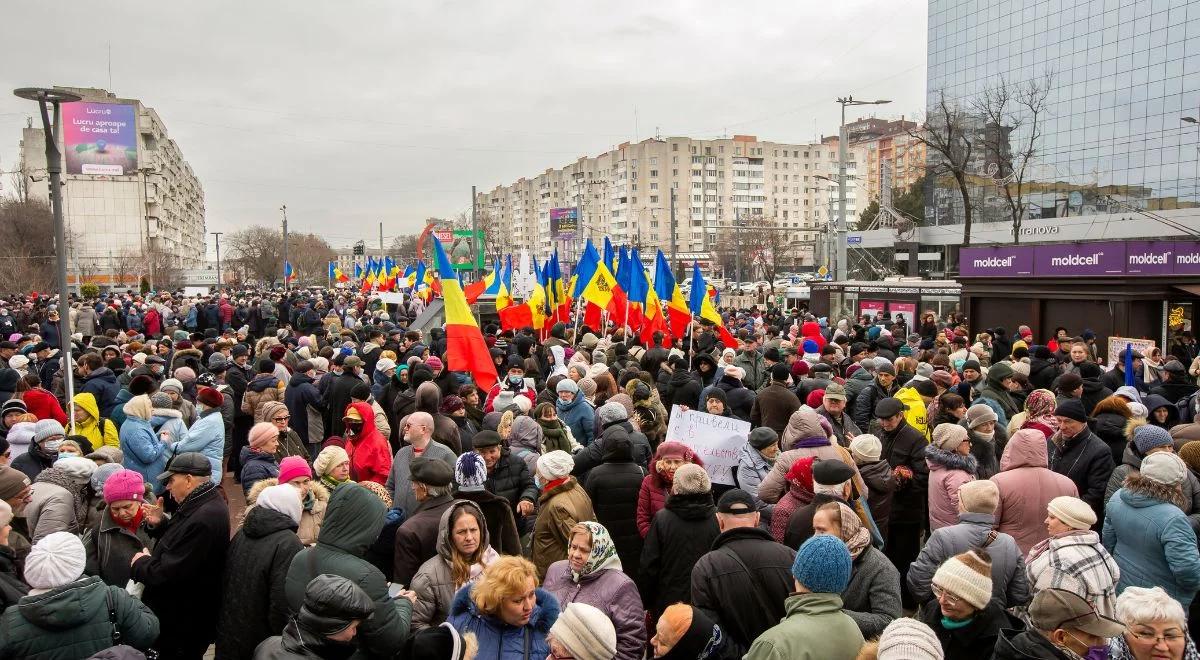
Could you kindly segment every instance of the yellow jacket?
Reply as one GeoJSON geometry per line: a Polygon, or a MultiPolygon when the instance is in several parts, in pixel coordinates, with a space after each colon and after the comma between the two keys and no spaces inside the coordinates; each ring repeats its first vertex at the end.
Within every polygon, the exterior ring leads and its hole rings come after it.
{"type": "Polygon", "coordinates": [[[920,431],[929,441],[930,433],[927,422],[927,405],[915,388],[906,386],[900,389],[894,396],[906,406],[905,418],[908,424],[920,431]]]}
{"type": "Polygon", "coordinates": [[[85,392],[74,395],[73,402],[75,407],[81,409],[87,413],[87,419],[78,423],[72,422],[69,434],[85,436],[92,444],[93,450],[105,445],[120,448],[120,443],[117,425],[112,420],[104,419],[102,424],[97,403],[94,394],[85,392]]]}

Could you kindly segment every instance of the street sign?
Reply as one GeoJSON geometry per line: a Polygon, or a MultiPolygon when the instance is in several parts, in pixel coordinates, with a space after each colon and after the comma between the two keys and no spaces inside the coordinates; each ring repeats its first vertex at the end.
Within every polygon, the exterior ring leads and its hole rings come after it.
{"type": "Polygon", "coordinates": [[[847,236],[847,245],[858,245],[862,243],[862,236],[847,236]]]}
{"type": "Polygon", "coordinates": [[[817,270],[817,274],[822,278],[826,276],[829,272],[828,268],[824,266],[822,266],[817,270]]]}

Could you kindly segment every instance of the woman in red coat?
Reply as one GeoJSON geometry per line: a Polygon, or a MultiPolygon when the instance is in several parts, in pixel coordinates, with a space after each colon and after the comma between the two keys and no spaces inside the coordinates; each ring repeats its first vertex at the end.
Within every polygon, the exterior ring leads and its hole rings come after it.
{"type": "Polygon", "coordinates": [[[636,518],[638,529],[643,538],[646,536],[656,513],[663,508],[671,488],[675,471],[684,464],[693,463],[703,467],[703,463],[691,448],[679,442],[667,441],[660,444],[652,460],[650,473],[644,478],[639,491],[636,518]]]}
{"type": "Polygon", "coordinates": [[[18,395],[25,403],[29,413],[37,416],[38,420],[53,419],[66,427],[67,419],[65,412],[56,397],[48,390],[40,386],[40,380],[36,374],[31,373],[23,377],[24,385],[30,388],[23,392],[18,391],[18,395]]]}
{"type": "Polygon", "coordinates": [[[387,439],[377,429],[374,419],[374,412],[370,404],[365,402],[358,402],[348,405],[343,419],[346,427],[345,440],[345,449],[351,460],[351,476],[357,482],[370,481],[384,485],[391,470],[393,457],[387,439]]]}

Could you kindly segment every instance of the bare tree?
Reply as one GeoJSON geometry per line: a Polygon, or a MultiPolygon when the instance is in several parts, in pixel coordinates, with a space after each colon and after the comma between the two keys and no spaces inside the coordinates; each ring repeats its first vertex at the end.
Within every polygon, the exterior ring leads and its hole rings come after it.
{"type": "Polygon", "coordinates": [[[280,232],[276,229],[258,225],[254,225],[230,234],[227,239],[229,246],[228,262],[236,267],[240,267],[242,273],[247,280],[252,279],[272,287],[282,276],[282,244],[280,232]]]}
{"type": "Polygon", "coordinates": [[[288,235],[288,257],[298,275],[297,282],[303,284],[325,284],[328,279],[328,263],[336,258],[336,253],[323,238],[313,233],[302,234],[296,233],[288,235]]]}
{"type": "Polygon", "coordinates": [[[964,230],[963,245],[970,245],[973,207],[969,187],[972,159],[975,155],[974,123],[968,112],[947,96],[944,90],[938,90],[937,101],[929,110],[924,122],[916,128],[908,130],[908,135],[922,143],[939,157],[937,163],[929,167],[929,173],[934,175],[943,174],[953,177],[960,194],[964,212],[964,230]]]}
{"type": "Polygon", "coordinates": [[[499,214],[493,213],[485,208],[478,208],[476,212],[478,229],[483,234],[485,262],[490,263],[496,259],[500,259],[507,254],[511,254],[515,246],[510,234],[504,232],[499,214]]]}
{"type": "Polygon", "coordinates": [[[402,268],[408,265],[413,264],[417,261],[417,245],[419,234],[407,234],[397,236],[393,239],[388,252],[400,263],[402,268]]]}
{"type": "Polygon", "coordinates": [[[0,245],[4,245],[4,254],[0,256],[0,290],[18,293],[33,291],[49,291],[55,288],[55,251],[53,214],[48,204],[40,200],[2,199],[0,203],[0,245]]]}
{"type": "Polygon", "coordinates": [[[1038,155],[1047,114],[1047,98],[1053,82],[1053,75],[1049,72],[1039,79],[1016,84],[1001,78],[998,84],[983,91],[972,105],[984,123],[980,144],[986,159],[985,174],[989,174],[1003,195],[1008,214],[1011,220],[1014,243],[1019,243],[1021,225],[1027,213],[1025,196],[1027,170],[1038,155]],[[1019,142],[1013,145],[1014,135],[1019,142]]]}

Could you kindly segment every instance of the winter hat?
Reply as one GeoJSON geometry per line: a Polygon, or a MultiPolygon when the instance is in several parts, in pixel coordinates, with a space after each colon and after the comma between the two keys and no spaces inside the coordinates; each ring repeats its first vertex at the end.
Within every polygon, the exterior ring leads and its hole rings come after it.
{"type": "MultiPolygon", "coordinates": [[[[462,660],[466,657],[474,655],[474,651],[468,651],[467,644],[450,622],[443,622],[437,626],[420,630],[410,637],[406,647],[407,651],[402,657],[415,658],[433,658],[455,660],[462,660]]],[[[472,635],[471,648],[478,647],[472,635]]]]}
{"type": "Polygon", "coordinates": [[[104,485],[103,492],[104,501],[108,504],[118,501],[126,500],[139,502],[143,501],[145,491],[143,478],[136,470],[121,469],[108,478],[104,485]]]}
{"type": "Polygon", "coordinates": [[[930,375],[930,381],[944,389],[949,389],[953,384],[953,378],[949,372],[945,371],[937,370],[930,375]]]}
{"type": "Polygon", "coordinates": [[[930,627],[914,618],[897,618],[887,625],[879,639],[876,658],[880,660],[944,660],[944,652],[939,639],[930,627]]]}
{"type": "Polygon", "coordinates": [[[950,423],[937,424],[932,433],[932,439],[931,444],[939,449],[948,452],[955,452],[961,444],[969,439],[967,430],[958,424],[950,423]]]}
{"type": "Polygon", "coordinates": [[[462,398],[456,395],[451,394],[444,397],[439,407],[439,411],[445,415],[449,415],[459,410],[465,410],[465,404],[462,398]]]}
{"type": "Polygon", "coordinates": [[[984,549],[973,549],[947,559],[938,569],[932,580],[933,585],[943,589],[960,598],[979,610],[985,609],[992,596],[991,557],[984,549]]]}
{"type": "Polygon", "coordinates": [[[532,403],[529,398],[523,395],[517,395],[513,397],[513,404],[517,406],[523,416],[528,413],[532,407],[532,403]]]}
{"type": "Polygon", "coordinates": [[[1143,403],[1133,402],[1129,402],[1127,405],[1131,412],[1134,418],[1143,419],[1147,419],[1149,415],[1149,411],[1143,403]]]}
{"type": "Polygon", "coordinates": [[[268,354],[271,360],[277,362],[281,361],[286,356],[286,347],[280,344],[271,347],[268,354]]]}
{"type": "Polygon", "coordinates": [[[442,360],[436,356],[431,356],[425,360],[425,365],[429,367],[430,369],[435,371],[444,368],[444,364],[442,360]]]}
{"type": "Polygon", "coordinates": [[[53,419],[43,419],[35,423],[35,432],[33,438],[33,443],[40,443],[45,440],[56,435],[65,436],[65,431],[62,425],[57,421],[53,419]]]}
{"type": "Polygon", "coordinates": [[[771,427],[760,427],[752,430],[748,436],[748,444],[753,448],[757,450],[762,450],[779,441],[779,436],[771,427]]]}
{"type": "Polygon", "coordinates": [[[316,475],[321,476],[326,476],[334,467],[350,460],[348,454],[342,447],[335,446],[324,447],[315,460],[313,466],[316,475]]]}
{"type": "Polygon", "coordinates": [[[822,405],[823,398],[826,390],[818,388],[810,392],[807,396],[805,402],[808,407],[814,409],[814,410],[822,405]]]}
{"type": "Polygon", "coordinates": [[[16,497],[20,492],[30,485],[30,479],[21,471],[8,466],[0,466],[0,500],[16,497]]]}
{"type": "Polygon", "coordinates": [[[221,408],[223,404],[223,396],[220,391],[212,387],[201,387],[197,393],[196,402],[212,409],[221,408]]]}
{"type": "Polygon", "coordinates": [[[1178,454],[1184,461],[1187,466],[1194,471],[1200,472],[1200,441],[1193,440],[1183,444],[1179,450],[1178,454]]]}
{"type": "Polygon", "coordinates": [[[601,611],[595,607],[581,602],[572,602],[565,607],[550,630],[550,634],[569,651],[572,656],[578,660],[611,660],[616,654],[617,635],[612,621],[601,611]]]}
{"type": "Polygon", "coordinates": [[[876,462],[880,459],[882,448],[881,442],[877,436],[870,434],[860,434],[853,439],[849,446],[850,453],[856,464],[860,464],[871,462],[876,462]]]}
{"type": "Polygon", "coordinates": [[[997,416],[991,408],[985,404],[980,403],[970,406],[967,411],[965,417],[968,424],[969,428],[973,430],[984,423],[997,421],[997,416]]]}
{"type": "Polygon", "coordinates": [[[1054,498],[1049,502],[1047,507],[1049,515],[1053,516],[1072,528],[1078,530],[1088,530],[1098,521],[1095,511],[1085,502],[1079,498],[1068,496],[1060,496],[1054,498]]]}
{"type": "Polygon", "coordinates": [[[196,380],[197,376],[194,370],[189,367],[184,366],[176,369],[173,374],[174,378],[184,384],[193,382],[196,380]]]}
{"type": "Polygon", "coordinates": [[[254,504],[289,516],[298,526],[300,521],[302,512],[302,504],[299,489],[285,483],[280,483],[263,489],[258,495],[254,504]]]}
{"type": "Polygon", "coordinates": [[[958,494],[962,510],[969,513],[992,514],[998,509],[1000,497],[999,490],[995,483],[987,479],[977,479],[965,483],[960,486],[958,494]]]}
{"type": "Polygon", "coordinates": [[[107,463],[97,466],[89,480],[90,486],[93,493],[102,495],[107,481],[115,474],[123,469],[122,465],[118,463],[107,463]]]}
{"type": "Polygon", "coordinates": [[[299,456],[289,456],[282,459],[279,465],[280,471],[278,478],[278,484],[286,484],[293,479],[300,477],[307,477],[311,479],[313,475],[312,471],[307,461],[303,458],[299,456]]]}
{"type": "Polygon", "coordinates": [[[578,394],[579,388],[575,381],[574,381],[569,378],[564,378],[558,382],[555,389],[556,393],[568,392],[574,394],[578,394]]]}
{"type": "Polygon", "coordinates": [[[1125,385],[1118,387],[1114,393],[1114,396],[1120,396],[1131,402],[1142,402],[1141,394],[1133,387],[1125,385]]]}
{"type": "Polygon", "coordinates": [[[79,537],[67,532],[54,532],[44,537],[33,546],[25,561],[24,577],[26,582],[31,588],[30,595],[36,595],[70,583],[82,576],[86,562],[85,548],[79,537]]]}
{"type": "Polygon", "coordinates": [[[95,462],[81,456],[73,456],[58,459],[54,462],[53,467],[58,468],[76,483],[88,483],[97,467],[95,462]]]}
{"type": "Polygon", "coordinates": [[[1181,483],[1188,473],[1186,464],[1179,456],[1168,452],[1156,452],[1143,459],[1140,469],[1141,476],[1159,484],[1170,486],[1175,486],[1181,483]]]}
{"type": "Polygon", "coordinates": [[[852,562],[850,554],[844,542],[836,536],[821,534],[811,537],[802,544],[795,557],[791,572],[796,581],[811,592],[841,594],[846,588],[851,578],[852,562]]]}
{"type": "Polygon", "coordinates": [[[304,599],[297,618],[299,623],[305,628],[323,637],[333,635],[344,630],[355,620],[364,620],[375,612],[376,604],[355,582],[340,576],[329,574],[321,574],[309,581],[305,588],[304,599]]]}
{"type": "Polygon", "coordinates": [[[458,485],[458,492],[480,492],[485,490],[484,486],[487,476],[486,463],[480,455],[474,452],[465,452],[457,458],[454,474],[454,480],[458,485]]]}
{"type": "Polygon", "coordinates": [[[160,384],[159,389],[161,391],[168,391],[166,390],[174,391],[178,394],[183,394],[183,384],[177,378],[170,378],[165,380],[160,384]]]}
{"type": "Polygon", "coordinates": [[[253,426],[249,432],[249,447],[254,450],[259,450],[266,446],[269,441],[278,437],[279,433],[279,429],[271,422],[259,422],[253,426]]]}
{"type": "Polygon", "coordinates": [[[13,398],[4,402],[2,406],[0,406],[0,418],[11,413],[17,413],[24,414],[28,412],[27,406],[23,400],[13,398]]]}
{"type": "Polygon", "coordinates": [[[161,390],[150,396],[151,405],[155,408],[163,409],[172,408],[172,401],[166,392],[161,390]]]}
{"type": "Polygon", "coordinates": [[[570,454],[561,450],[556,450],[547,453],[538,458],[536,465],[537,472],[553,480],[563,478],[569,476],[574,467],[574,461],[570,454]]]}
{"type": "Polygon", "coordinates": [[[591,397],[596,393],[597,385],[595,381],[590,377],[584,377],[578,381],[577,385],[585,397],[591,397]]]}
{"type": "Polygon", "coordinates": [[[396,368],[396,362],[393,360],[382,356],[376,363],[375,370],[379,373],[383,373],[389,370],[396,368]]]}
{"type": "Polygon", "coordinates": [[[1149,450],[1159,447],[1173,447],[1173,441],[1169,433],[1166,429],[1156,426],[1148,424],[1144,424],[1133,429],[1133,442],[1138,452],[1142,455],[1146,455],[1149,450]]]}
{"type": "Polygon", "coordinates": [[[691,462],[678,468],[674,473],[672,485],[672,494],[679,495],[704,494],[711,491],[711,480],[706,470],[702,467],[691,462]]]}
{"type": "MultiPolygon", "coordinates": [[[[597,412],[603,425],[621,421],[628,419],[628,412],[624,406],[617,402],[608,402],[599,408],[597,412]]],[[[565,379],[564,382],[570,379],[565,379]]]]}
{"type": "Polygon", "coordinates": [[[1066,399],[1057,406],[1054,412],[1054,416],[1065,417],[1085,424],[1088,420],[1088,416],[1080,400],[1076,399],[1066,399]]]}

